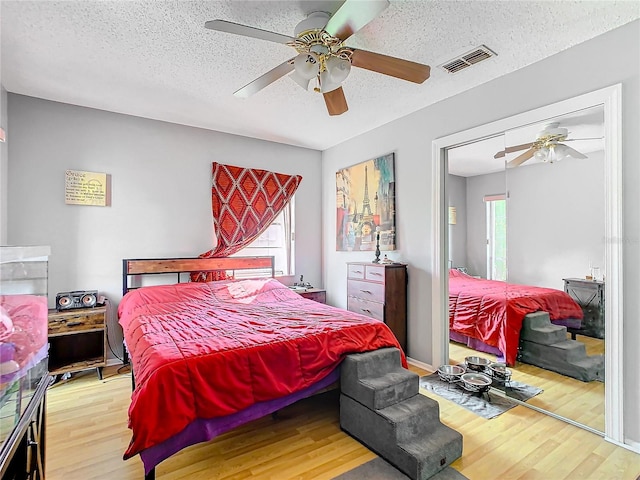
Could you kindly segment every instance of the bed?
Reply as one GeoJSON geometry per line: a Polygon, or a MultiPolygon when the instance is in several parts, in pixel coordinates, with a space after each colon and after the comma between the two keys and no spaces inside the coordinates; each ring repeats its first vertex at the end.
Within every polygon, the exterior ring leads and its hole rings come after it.
{"type": "MultiPolygon", "coordinates": [[[[132,280],[143,274],[177,273],[186,272],[256,268],[273,273],[272,257],[205,259],[123,260],[123,298],[118,307],[118,314],[135,380],[129,412],[129,426],[132,430],[132,438],[124,459],[140,454],[147,479],[155,477],[155,468],[160,462],[189,445],[210,440],[220,434],[247,422],[265,416],[327,387],[339,379],[339,365],[347,354],[389,347],[401,348],[391,330],[383,323],[365,316],[305,299],[273,278],[252,278],[207,282],[190,282],[132,288],[132,280]]],[[[406,368],[406,357],[402,354],[402,362],[406,368]]]]}
{"type": "Polygon", "coordinates": [[[456,269],[451,269],[449,275],[449,325],[450,339],[480,351],[496,354],[509,365],[514,365],[517,358],[521,326],[525,315],[540,311],[548,312],[552,323],[578,329],[584,314],[579,305],[565,292],[554,289],[514,284],[472,277],[456,269]]]}

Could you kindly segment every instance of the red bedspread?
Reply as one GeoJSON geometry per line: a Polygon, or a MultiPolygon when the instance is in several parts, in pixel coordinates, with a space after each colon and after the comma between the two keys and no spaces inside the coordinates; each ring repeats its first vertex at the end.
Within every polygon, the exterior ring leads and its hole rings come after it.
{"type": "Polygon", "coordinates": [[[129,411],[129,426],[134,431],[131,443],[125,455],[125,459],[176,434],[197,418],[212,418],[237,412],[257,402],[278,398],[306,387],[323,378],[335,368],[347,354],[387,347],[400,347],[395,337],[385,324],[360,315],[305,299],[273,279],[180,284],[167,286],[147,287],[129,292],[120,303],[118,312],[135,374],[135,386],[129,411]]]}
{"type": "Polygon", "coordinates": [[[451,270],[449,277],[449,321],[450,329],[461,334],[480,340],[485,343],[500,349],[509,365],[515,364],[523,319],[526,314],[541,311],[549,312],[551,321],[570,318],[583,319],[583,313],[579,305],[567,294],[560,290],[522,285],[509,284],[504,282],[474,278],[456,270],[451,270]]]}

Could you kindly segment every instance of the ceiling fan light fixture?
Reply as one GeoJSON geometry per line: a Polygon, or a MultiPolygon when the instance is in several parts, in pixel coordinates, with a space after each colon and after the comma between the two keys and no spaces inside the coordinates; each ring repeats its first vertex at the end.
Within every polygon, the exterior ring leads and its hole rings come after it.
{"type": "Polygon", "coordinates": [[[320,82],[320,90],[322,94],[327,93],[337,89],[341,86],[340,82],[335,82],[332,80],[330,72],[327,70],[325,70],[319,74],[320,82]]]}
{"type": "Polygon", "coordinates": [[[545,147],[541,147],[543,148],[538,149],[533,155],[535,159],[539,161],[546,162],[549,160],[549,148],[545,147]]]}
{"type": "Polygon", "coordinates": [[[305,90],[307,91],[309,90],[312,79],[307,79],[302,77],[294,70],[289,76],[289,77],[305,90]]]}
{"type": "Polygon", "coordinates": [[[319,71],[319,60],[316,54],[311,52],[303,52],[296,56],[294,60],[294,65],[295,71],[302,79],[310,80],[317,76],[319,71]]]}
{"type": "Polygon", "coordinates": [[[350,72],[351,68],[351,63],[348,59],[342,58],[335,56],[330,56],[326,62],[326,68],[329,73],[330,78],[331,82],[341,84],[348,76],[350,72]]]}

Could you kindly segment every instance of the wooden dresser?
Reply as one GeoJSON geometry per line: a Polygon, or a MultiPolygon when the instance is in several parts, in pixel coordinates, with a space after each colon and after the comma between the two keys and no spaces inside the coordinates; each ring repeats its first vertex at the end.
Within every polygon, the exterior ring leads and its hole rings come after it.
{"type": "Polygon", "coordinates": [[[352,262],[348,264],[347,309],[385,322],[396,336],[402,348],[406,352],[407,326],[407,270],[405,264],[377,264],[366,262],[352,262]]]}

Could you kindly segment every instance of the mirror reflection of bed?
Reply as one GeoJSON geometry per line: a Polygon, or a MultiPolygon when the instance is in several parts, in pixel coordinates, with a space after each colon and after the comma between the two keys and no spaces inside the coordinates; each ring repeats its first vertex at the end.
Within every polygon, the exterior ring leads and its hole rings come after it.
{"type": "MultiPolygon", "coordinates": [[[[449,211],[448,248],[449,268],[473,279],[502,281],[504,286],[503,304],[523,285],[555,290],[576,303],[584,318],[576,319],[564,309],[551,313],[550,325],[569,326],[567,331],[555,332],[554,344],[562,337],[570,348],[584,349],[584,356],[596,362],[597,374],[558,373],[558,369],[527,355],[523,361],[522,347],[545,356],[548,347],[521,341],[521,331],[505,332],[500,349],[484,348],[482,338],[497,346],[496,336],[481,330],[495,327],[468,327],[454,315],[450,317],[450,335],[449,354],[451,363],[464,364],[466,356],[481,356],[496,362],[508,362],[513,380],[543,389],[541,393],[529,399],[527,403],[601,432],[605,430],[604,405],[604,332],[603,307],[597,303],[598,287],[604,284],[605,191],[604,178],[604,112],[601,105],[505,132],[504,135],[447,150],[448,166],[447,192],[449,211]],[[545,162],[532,155],[516,168],[512,166],[527,148],[494,158],[495,154],[510,146],[527,145],[551,122],[558,122],[570,132],[565,143],[586,156],[586,158],[565,158],[561,161],[545,162]],[[587,290],[573,291],[572,279],[586,283],[587,290]],[[471,341],[459,333],[470,333],[471,341]],[[590,275],[599,278],[587,280],[590,275]]],[[[504,327],[519,330],[520,318],[508,307],[504,327]]],[[[452,287],[449,293],[449,310],[454,312],[459,300],[452,287]]],[[[492,322],[481,318],[480,323],[492,322]]]]}

